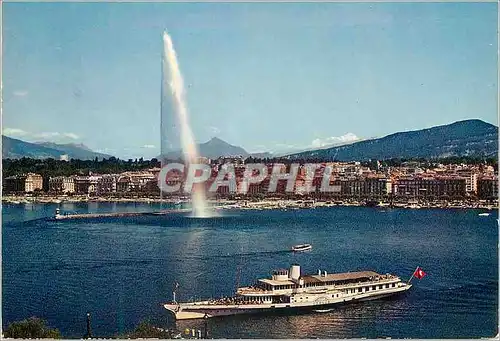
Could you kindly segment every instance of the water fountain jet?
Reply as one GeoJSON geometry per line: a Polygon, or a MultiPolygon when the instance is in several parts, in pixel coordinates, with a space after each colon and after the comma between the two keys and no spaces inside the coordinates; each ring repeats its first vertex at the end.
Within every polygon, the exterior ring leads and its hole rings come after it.
{"type": "MultiPolygon", "coordinates": [[[[163,158],[167,151],[173,151],[179,140],[184,157],[184,161],[189,164],[198,162],[199,155],[192,131],[189,124],[189,119],[184,84],[176,54],[171,38],[165,30],[163,37],[162,84],[162,96],[161,135],[162,168],[163,166],[163,158]],[[171,136],[164,136],[165,130],[169,128],[171,136]],[[170,115],[170,126],[166,121],[167,115],[170,115]],[[170,108],[167,108],[167,103],[170,99],[170,108]],[[167,109],[173,110],[173,116],[171,111],[167,109]]],[[[200,188],[193,188],[192,197],[193,217],[208,217],[212,215],[207,206],[205,192],[200,188]]]]}

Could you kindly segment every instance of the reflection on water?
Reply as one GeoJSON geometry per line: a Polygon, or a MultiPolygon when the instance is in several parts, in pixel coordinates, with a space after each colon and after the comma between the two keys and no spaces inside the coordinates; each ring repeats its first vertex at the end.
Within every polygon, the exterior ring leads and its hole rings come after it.
{"type": "MultiPolygon", "coordinates": [[[[56,206],[35,204],[29,210],[23,205],[4,205],[3,210],[3,324],[35,315],[45,318],[67,337],[81,337],[85,332],[85,313],[92,311],[94,335],[112,336],[134,328],[141,320],[148,319],[163,327],[175,326],[182,330],[186,324],[198,324],[204,321],[180,321],[175,323],[161,304],[171,299],[173,283],[179,282],[177,300],[227,296],[232,294],[238,281],[241,285],[252,284],[256,279],[268,277],[271,270],[299,263],[305,273],[316,273],[317,269],[339,272],[371,269],[383,273],[389,272],[408,278],[418,264],[429,274],[403,295],[389,299],[354,303],[336,307],[331,312],[294,315],[250,315],[209,319],[209,328],[213,338],[374,338],[381,337],[404,338],[440,338],[489,337],[496,334],[498,302],[497,212],[488,217],[479,217],[475,210],[393,210],[381,213],[375,209],[354,207],[283,211],[234,211],[209,219],[193,219],[184,214],[71,221],[48,221],[42,217],[53,216],[56,206]],[[304,242],[312,243],[313,251],[306,253],[291,253],[290,246],[304,242]]],[[[77,204],[66,208],[78,212],[123,210],[159,210],[160,204],[77,204]]]]}
{"type": "MultiPolygon", "coordinates": [[[[404,300],[397,300],[393,298],[388,298],[377,301],[361,302],[337,306],[329,312],[321,313],[315,312],[295,314],[276,313],[265,315],[245,315],[213,318],[209,320],[208,327],[213,338],[220,338],[229,335],[233,338],[321,338],[327,335],[332,338],[353,338],[366,337],[370,338],[389,337],[389,333],[379,332],[375,329],[368,329],[367,324],[373,326],[380,324],[394,325],[403,320],[407,309],[411,309],[404,300]]],[[[204,320],[185,320],[169,325],[174,326],[180,331],[187,329],[203,329],[205,324],[204,320]]]]}
{"type": "Polygon", "coordinates": [[[71,212],[75,211],[75,209],[76,205],[73,203],[63,203],[60,205],[60,209],[67,212],[71,212]]]}

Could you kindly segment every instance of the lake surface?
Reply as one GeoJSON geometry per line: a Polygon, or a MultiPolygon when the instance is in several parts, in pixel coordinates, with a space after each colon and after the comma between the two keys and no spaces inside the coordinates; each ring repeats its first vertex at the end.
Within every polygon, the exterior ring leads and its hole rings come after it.
{"type": "MultiPolygon", "coordinates": [[[[57,205],[3,205],[2,286],[2,314],[4,327],[12,321],[34,316],[46,319],[52,327],[58,327],[64,337],[82,337],[86,331],[86,311],[92,312],[92,330],[96,337],[112,336],[130,331],[142,320],[149,320],[161,327],[172,328],[200,327],[199,322],[180,321],[176,324],[161,304],[171,299],[174,281],[180,284],[177,294],[178,301],[231,295],[237,285],[251,284],[258,278],[268,277],[274,268],[287,268],[293,263],[300,263],[303,273],[316,273],[319,268],[330,273],[370,269],[382,273],[390,272],[407,279],[418,265],[428,274],[422,280],[414,279],[412,289],[403,295],[389,299],[361,302],[340,306],[331,312],[283,316],[238,316],[209,319],[210,337],[219,338],[459,338],[494,337],[498,332],[498,213],[493,211],[490,216],[478,216],[481,210],[397,209],[379,209],[360,207],[342,207],[296,210],[252,211],[228,211],[221,216],[208,219],[198,219],[179,214],[156,217],[151,216],[51,222],[44,218],[53,215],[57,205]],[[312,243],[312,252],[294,254],[288,251],[293,244],[312,243]]],[[[151,211],[160,209],[158,205],[140,204],[81,203],[60,205],[63,212],[151,211]]]]}

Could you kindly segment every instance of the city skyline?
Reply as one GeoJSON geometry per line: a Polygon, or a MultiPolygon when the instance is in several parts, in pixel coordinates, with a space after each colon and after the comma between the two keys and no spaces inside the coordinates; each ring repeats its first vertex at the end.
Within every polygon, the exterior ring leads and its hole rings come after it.
{"type": "Polygon", "coordinates": [[[379,137],[395,132],[421,129],[476,117],[497,126],[497,3],[491,3],[368,3],[210,4],[138,3],[134,4],[46,3],[6,3],[3,9],[4,58],[3,63],[3,134],[24,140],[84,143],[92,149],[124,158],[158,156],[160,150],[161,36],[165,28],[172,35],[187,88],[187,98],[192,128],[198,142],[204,142],[215,136],[252,152],[300,149],[363,138],[379,137]]]}

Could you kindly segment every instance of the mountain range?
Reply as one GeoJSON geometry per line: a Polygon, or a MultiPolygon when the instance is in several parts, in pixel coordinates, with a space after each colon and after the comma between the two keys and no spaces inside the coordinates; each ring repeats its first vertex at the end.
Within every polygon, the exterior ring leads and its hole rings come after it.
{"type": "MultiPolygon", "coordinates": [[[[284,157],[290,159],[314,159],[348,161],[360,161],[372,159],[407,158],[441,158],[454,156],[497,157],[498,151],[498,127],[480,120],[472,119],[420,130],[396,133],[380,138],[369,139],[351,143],[292,153],[288,155],[266,153],[249,153],[241,147],[232,145],[216,137],[204,143],[198,144],[199,155],[213,159],[222,156],[233,156],[240,155],[244,157],[252,156],[258,158],[284,157]]],[[[27,157],[40,159],[47,158],[59,159],[65,154],[68,158],[81,159],[108,158],[112,156],[95,152],[82,144],[58,144],[49,142],[39,143],[30,143],[2,135],[2,152],[3,158],[16,158],[27,157]]],[[[180,150],[168,153],[164,157],[174,160],[183,156],[180,150]]]]}
{"type": "Polygon", "coordinates": [[[111,155],[99,153],[93,151],[83,144],[58,144],[50,142],[31,143],[16,139],[3,135],[2,136],[2,158],[4,159],[8,158],[15,159],[24,157],[38,159],[44,159],[49,158],[60,159],[65,157],[69,158],[85,160],[99,158],[97,159],[110,158],[111,155]]]}
{"type": "Polygon", "coordinates": [[[332,147],[319,150],[314,150],[291,154],[286,157],[292,159],[311,159],[338,160],[347,161],[376,159],[380,160],[394,158],[442,158],[455,156],[492,157],[497,157],[498,151],[498,127],[480,120],[475,119],[460,121],[450,124],[420,130],[396,133],[380,138],[365,140],[346,145],[332,147]]]}

